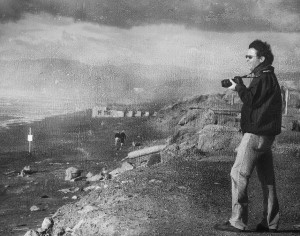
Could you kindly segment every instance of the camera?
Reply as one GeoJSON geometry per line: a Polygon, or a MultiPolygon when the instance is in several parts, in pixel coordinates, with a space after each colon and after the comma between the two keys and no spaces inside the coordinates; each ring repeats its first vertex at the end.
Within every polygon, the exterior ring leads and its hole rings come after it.
{"type": "MultiPolygon", "coordinates": [[[[221,86],[225,88],[227,88],[231,86],[232,84],[230,80],[228,79],[223,80],[221,82],[221,86]]],[[[243,84],[242,77],[240,76],[235,76],[232,80],[237,84],[243,84]]]]}

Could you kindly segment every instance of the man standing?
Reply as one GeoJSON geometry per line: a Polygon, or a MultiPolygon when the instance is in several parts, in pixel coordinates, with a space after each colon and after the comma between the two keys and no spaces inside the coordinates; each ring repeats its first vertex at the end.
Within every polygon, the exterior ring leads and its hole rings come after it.
{"type": "Polygon", "coordinates": [[[236,83],[230,79],[232,85],[228,88],[237,92],[243,104],[241,112],[241,128],[243,133],[243,137],[240,144],[237,149],[237,153],[235,162],[231,170],[232,190],[232,212],[230,220],[222,224],[215,225],[215,229],[224,231],[241,232],[247,230],[248,212],[248,200],[247,189],[250,177],[255,166],[263,192],[263,216],[262,221],[256,226],[256,231],[261,232],[270,232],[277,231],[279,222],[279,207],[276,190],[272,151],[271,148],[276,135],[280,134],[281,130],[282,110],[282,105],[281,90],[274,72],[274,67],[271,66],[274,58],[269,44],[260,40],[255,40],[250,44],[246,58],[248,64],[250,68],[252,80],[248,88],[242,83],[236,83]]]}

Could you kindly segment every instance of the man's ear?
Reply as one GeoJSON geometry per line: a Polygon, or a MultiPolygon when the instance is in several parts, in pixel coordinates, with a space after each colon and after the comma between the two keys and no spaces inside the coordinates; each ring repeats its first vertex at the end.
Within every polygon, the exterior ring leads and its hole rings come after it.
{"type": "Polygon", "coordinates": [[[260,63],[264,62],[265,61],[265,57],[263,56],[262,55],[259,59],[260,63]]]}

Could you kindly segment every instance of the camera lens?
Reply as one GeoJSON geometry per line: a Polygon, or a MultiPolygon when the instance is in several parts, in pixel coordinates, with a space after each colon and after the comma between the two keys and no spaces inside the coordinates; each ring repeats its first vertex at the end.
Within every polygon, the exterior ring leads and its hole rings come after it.
{"type": "Polygon", "coordinates": [[[222,87],[227,88],[231,86],[232,84],[229,79],[226,79],[221,81],[221,85],[222,87]]]}

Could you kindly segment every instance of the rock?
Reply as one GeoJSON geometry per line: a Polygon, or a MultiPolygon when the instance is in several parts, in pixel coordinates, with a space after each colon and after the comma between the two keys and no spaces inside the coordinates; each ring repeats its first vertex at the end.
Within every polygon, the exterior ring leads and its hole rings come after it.
{"type": "Polygon", "coordinates": [[[114,177],[126,171],[134,169],[133,168],[133,166],[127,162],[123,162],[121,167],[114,170],[109,173],[112,177],[114,177]]]}
{"type": "Polygon", "coordinates": [[[78,176],[78,177],[73,178],[69,181],[74,182],[82,180],[86,180],[86,177],[82,176],[78,176]]]}
{"type": "Polygon", "coordinates": [[[78,198],[79,197],[75,195],[73,196],[72,197],[73,200],[77,200],[78,198]]]}
{"type": "Polygon", "coordinates": [[[147,163],[147,165],[148,167],[152,166],[161,162],[161,157],[159,153],[157,154],[152,154],[149,159],[147,163]]]}
{"type": "Polygon", "coordinates": [[[55,236],[63,236],[66,232],[64,228],[61,227],[57,229],[54,235],[55,236]]]}
{"type": "Polygon", "coordinates": [[[112,179],[111,178],[111,176],[106,168],[104,168],[106,167],[102,168],[101,174],[104,180],[112,179]]]}
{"type": "Polygon", "coordinates": [[[65,179],[66,181],[79,177],[81,175],[81,171],[78,169],[74,167],[70,167],[66,170],[66,174],[65,179]]]}
{"type": "Polygon", "coordinates": [[[57,190],[64,193],[68,193],[71,192],[70,189],[60,189],[62,190],[57,190]]]}
{"type": "Polygon", "coordinates": [[[95,175],[86,179],[87,181],[91,181],[92,182],[102,180],[103,178],[102,174],[98,174],[96,175],[95,175]]]}
{"type": "Polygon", "coordinates": [[[94,175],[90,172],[88,172],[86,176],[87,178],[87,179],[93,176],[94,175]]]}
{"type": "Polygon", "coordinates": [[[72,187],[74,188],[70,188],[58,190],[59,191],[65,193],[73,193],[79,191],[79,187],[72,187]]]}
{"type": "Polygon", "coordinates": [[[45,231],[49,229],[50,228],[52,228],[54,223],[52,218],[51,217],[48,217],[44,218],[44,219],[42,223],[42,227],[41,228],[45,231]]]}
{"type": "Polygon", "coordinates": [[[158,145],[150,147],[149,147],[142,149],[141,149],[128,153],[127,157],[122,160],[124,160],[132,158],[135,158],[141,156],[150,154],[159,152],[165,148],[167,146],[165,145],[158,145]]]}
{"type": "Polygon", "coordinates": [[[170,161],[174,159],[175,158],[176,158],[179,148],[180,147],[176,144],[172,144],[172,145],[167,146],[167,148],[162,151],[161,154],[161,159],[163,163],[169,162],[170,161]]]}
{"type": "Polygon", "coordinates": [[[84,191],[95,190],[102,188],[101,187],[97,185],[94,185],[87,187],[83,189],[84,191]]]}
{"type": "Polygon", "coordinates": [[[25,177],[26,174],[25,174],[24,170],[20,170],[22,171],[18,174],[18,177],[25,177]]]}
{"type": "Polygon", "coordinates": [[[38,228],[37,231],[40,235],[41,234],[45,232],[47,230],[41,229],[43,228],[38,228]]]}
{"type": "Polygon", "coordinates": [[[26,166],[23,168],[23,172],[26,174],[32,174],[33,172],[30,166],[28,166],[30,165],[26,166]]]}
{"type": "Polygon", "coordinates": [[[39,211],[40,209],[40,208],[34,205],[30,208],[30,211],[39,211]]]}
{"type": "Polygon", "coordinates": [[[40,235],[37,231],[33,230],[30,230],[26,232],[24,236],[40,236],[40,235]]]}
{"type": "Polygon", "coordinates": [[[238,132],[238,129],[233,127],[224,126],[218,125],[208,125],[198,132],[199,136],[198,141],[197,148],[204,152],[211,152],[223,150],[230,149],[234,150],[238,145],[242,137],[242,134],[238,132]]]}
{"type": "Polygon", "coordinates": [[[71,228],[67,227],[66,229],[62,227],[58,227],[56,228],[55,228],[51,235],[54,236],[58,236],[69,235],[71,234],[66,234],[69,232],[70,233],[73,231],[69,230],[71,228]]]}

